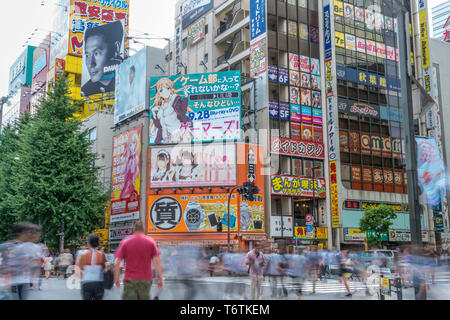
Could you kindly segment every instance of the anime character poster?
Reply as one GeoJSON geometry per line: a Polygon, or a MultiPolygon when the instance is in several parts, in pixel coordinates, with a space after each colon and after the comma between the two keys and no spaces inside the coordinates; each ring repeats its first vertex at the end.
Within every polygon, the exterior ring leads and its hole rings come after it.
{"type": "Polygon", "coordinates": [[[308,88],[312,87],[311,86],[311,77],[309,73],[301,73],[301,87],[308,88]]]}
{"type": "Polygon", "coordinates": [[[298,55],[297,54],[289,53],[289,68],[290,70],[299,71],[300,65],[300,59],[298,55]]]}
{"type": "Polygon", "coordinates": [[[321,88],[321,80],[320,76],[318,76],[312,75],[311,78],[311,89],[318,90],[322,89],[321,88]]]}
{"type": "Polygon", "coordinates": [[[320,75],[320,61],[319,59],[311,58],[311,74],[316,75],[320,75]]]}
{"type": "Polygon", "coordinates": [[[294,86],[299,87],[301,83],[300,80],[300,72],[292,70],[290,70],[289,73],[289,82],[291,86],[294,86]]]}
{"type": "Polygon", "coordinates": [[[111,209],[111,222],[116,222],[129,220],[133,220],[139,218],[140,201],[139,197],[140,191],[140,178],[141,156],[141,140],[142,126],[139,126],[113,138],[112,180],[111,209]]]}
{"type": "Polygon", "coordinates": [[[213,186],[236,185],[236,146],[232,144],[210,144],[206,145],[198,144],[193,145],[173,146],[164,146],[152,147],[150,151],[149,172],[149,188],[187,187],[196,186],[213,186]]]}
{"type": "Polygon", "coordinates": [[[308,26],[306,24],[300,23],[299,24],[299,35],[300,39],[304,40],[308,40],[309,38],[308,30],[308,26]]]}
{"type": "Polygon", "coordinates": [[[309,32],[309,37],[313,43],[318,43],[319,41],[319,29],[315,27],[311,26],[310,25],[309,32]]]}
{"type": "Polygon", "coordinates": [[[311,106],[311,90],[302,88],[301,91],[301,103],[302,105],[311,106]]]}
{"type": "Polygon", "coordinates": [[[354,12],[353,5],[346,3],[343,4],[344,10],[344,18],[349,19],[354,19],[354,12]]]}
{"type": "Polygon", "coordinates": [[[311,69],[310,62],[310,58],[306,56],[300,56],[300,70],[301,72],[305,72],[310,73],[310,67],[311,69]]]}
{"type": "Polygon", "coordinates": [[[364,9],[362,8],[356,7],[355,5],[354,10],[355,16],[355,20],[360,22],[364,22],[364,9]]]}
{"type": "Polygon", "coordinates": [[[375,27],[377,30],[381,30],[384,29],[385,25],[384,21],[384,17],[382,13],[375,12],[375,27]]]}
{"type": "Polygon", "coordinates": [[[386,29],[390,31],[392,31],[394,29],[393,22],[393,18],[388,16],[385,16],[385,29],[386,29]]]}
{"type": "Polygon", "coordinates": [[[319,91],[312,91],[312,107],[317,108],[321,108],[321,92],[319,91]]]}
{"type": "Polygon", "coordinates": [[[349,34],[345,34],[345,37],[346,49],[354,51],[356,50],[356,39],[354,35],[349,34]]]}
{"type": "Polygon", "coordinates": [[[290,87],[290,96],[289,94],[290,99],[290,103],[293,104],[300,104],[300,89],[296,87],[290,87]]]}
{"type": "Polygon", "coordinates": [[[241,82],[241,76],[239,71],[227,71],[225,72],[179,75],[167,77],[151,77],[150,82],[150,121],[149,144],[154,145],[214,141],[219,140],[241,140],[241,92],[240,88],[241,82]]]}
{"type": "Polygon", "coordinates": [[[373,9],[365,9],[365,20],[366,26],[369,30],[373,30],[375,26],[375,13],[373,9]]]}

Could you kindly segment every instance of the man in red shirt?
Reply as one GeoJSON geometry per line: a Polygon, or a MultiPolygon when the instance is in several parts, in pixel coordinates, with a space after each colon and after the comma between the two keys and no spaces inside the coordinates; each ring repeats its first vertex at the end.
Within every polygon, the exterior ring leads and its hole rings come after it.
{"type": "Polygon", "coordinates": [[[164,285],[163,278],[163,272],[162,263],[160,257],[160,253],[154,240],[144,234],[144,225],[139,221],[134,224],[134,231],[133,235],[122,240],[115,255],[116,259],[115,266],[115,284],[120,289],[120,264],[125,259],[124,289],[122,300],[150,300],[150,291],[153,277],[152,272],[152,259],[158,274],[158,290],[161,291],[164,285]]]}

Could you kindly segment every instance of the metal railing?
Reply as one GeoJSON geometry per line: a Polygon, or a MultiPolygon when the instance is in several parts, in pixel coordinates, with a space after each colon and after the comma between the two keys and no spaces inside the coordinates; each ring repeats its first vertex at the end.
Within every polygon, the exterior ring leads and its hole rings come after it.
{"type": "Polygon", "coordinates": [[[235,18],[238,13],[242,8],[241,0],[237,2],[235,2],[231,11],[227,14],[227,18],[226,22],[217,29],[217,36],[218,36],[223,33],[230,28],[233,24],[235,18]]]}
{"type": "Polygon", "coordinates": [[[220,65],[230,58],[233,52],[236,47],[243,39],[242,31],[240,31],[234,35],[233,38],[233,39],[229,46],[224,53],[225,54],[217,58],[217,65],[220,65]]]}

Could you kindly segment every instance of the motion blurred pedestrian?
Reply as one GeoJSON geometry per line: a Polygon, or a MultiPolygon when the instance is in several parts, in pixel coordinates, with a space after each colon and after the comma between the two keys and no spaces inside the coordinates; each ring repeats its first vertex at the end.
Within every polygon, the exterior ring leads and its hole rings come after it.
{"type": "Polygon", "coordinates": [[[73,257],[69,249],[65,249],[63,253],[61,254],[60,254],[58,262],[58,277],[62,274],[65,280],[67,277],[67,270],[69,266],[73,264],[73,257]]]}
{"type": "Polygon", "coordinates": [[[256,243],[254,249],[248,252],[247,256],[246,263],[249,267],[249,273],[251,281],[250,292],[250,300],[260,300],[262,292],[263,268],[266,264],[266,260],[261,250],[261,243],[256,243]]]}
{"type": "Polygon", "coordinates": [[[134,224],[134,231],[133,235],[122,240],[116,253],[115,272],[115,286],[120,289],[120,264],[125,260],[124,288],[122,298],[124,300],[150,300],[150,292],[153,278],[152,269],[152,262],[154,263],[158,274],[158,290],[161,291],[164,286],[163,269],[160,257],[160,252],[155,241],[144,234],[145,229],[143,223],[139,221],[134,224]]]}
{"type": "Polygon", "coordinates": [[[77,269],[78,275],[81,279],[81,293],[83,300],[102,300],[104,295],[104,287],[103,282],[104,280],[103,271],[106,260],[106,258],[103,253],[96,249],[99,245],[99,237],[95,234],[88,235],[88,247],[89,251],[80,256],[77,262],[77,269]]]}
{"type": "Polygon", "coordinates": [[[348,254],[348,250],[341,250],[341,252],[339,258],[339,271],[340,279],[344,284],[347,291],[346,297],[347,296],[348,297],[352,296],[352,292],[351,291],[348,283],[348,279],[352,274],[353,262],[351,258],[350,258],[348,254]]]}

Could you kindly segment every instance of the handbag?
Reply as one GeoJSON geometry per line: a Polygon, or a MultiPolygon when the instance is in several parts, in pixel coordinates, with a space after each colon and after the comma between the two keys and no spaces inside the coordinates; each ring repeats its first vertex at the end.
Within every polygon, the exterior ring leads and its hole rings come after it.
{"type": "Polygon", "coordinates": [[[113,265],[112,265],[108,262],[107,261],[105,256],[103,253],[103,258],[105,262],[104,265],[103,273],[104,278],[103,285],[104,289],[108,289],[109,290],[113,287],[114,283],[114,274],[113,265]]]}

